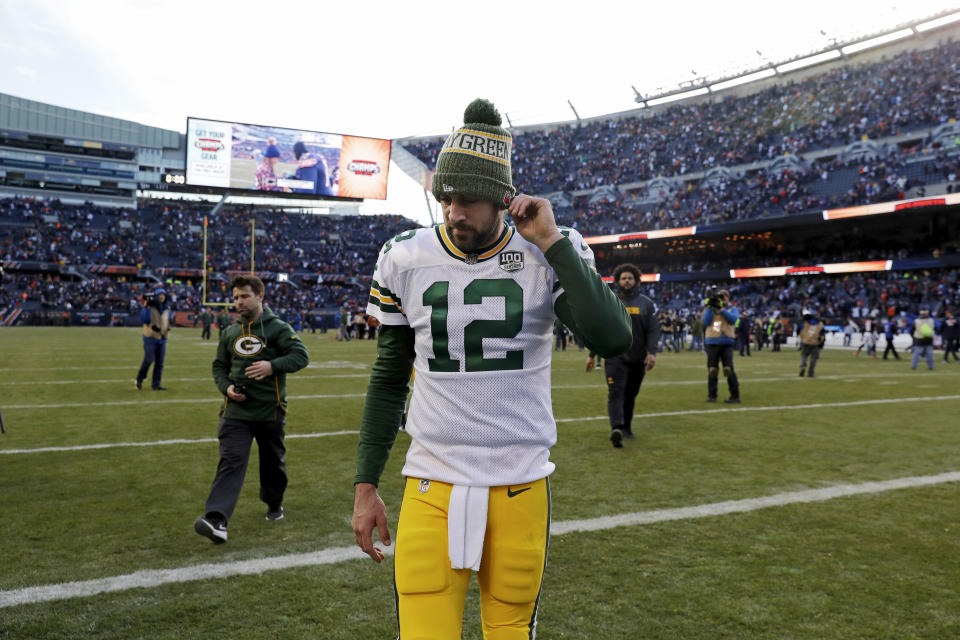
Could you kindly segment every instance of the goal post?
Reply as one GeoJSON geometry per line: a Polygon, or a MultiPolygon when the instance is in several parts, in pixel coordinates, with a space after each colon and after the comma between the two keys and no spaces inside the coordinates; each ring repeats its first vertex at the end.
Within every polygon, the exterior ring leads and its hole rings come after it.
{"type": "MultiPolygon", "coordinates": [[[[209,306],[230,307],[233,303],[231,302],[212,302],[207,300],[207,276],[208,272],[207,263],[207,247],[208,217],[204,215],[202,228],[203,242],[202,286],[202,304],[204,307],[209,306]]],[[[250,249],[250,273],[255,274],[255,217],[251,222],[250,249]]]]}

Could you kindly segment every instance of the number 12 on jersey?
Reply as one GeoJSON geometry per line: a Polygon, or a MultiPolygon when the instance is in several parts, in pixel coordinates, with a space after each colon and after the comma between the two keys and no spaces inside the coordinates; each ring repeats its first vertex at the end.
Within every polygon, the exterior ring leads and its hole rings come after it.
{"type": "MultiPolygon", "coordinates": [[[[504,299],[505,318],[501,320],[477,319],[470,321],[464,328],[465,372],[476,372],[523,369],[523,350],[508,350],[503,358],[485,358],[483,351],[483,338],[499,338],[510,339],[517,336],[523,325],[523,289],[517,282],[511,279],[475,279],[464,288],[464,305],[482,304],[484,298],[500,297],[504,299]]],[[[429,369],[436,372],[460,372],[460,361],[450,358],[448,324],[450,320],[449,309],[449,281],[438,281],[429,286],[423,293],[423,305],[431,308],[430,323],[434,356],[428,359],[429,369]]]]}

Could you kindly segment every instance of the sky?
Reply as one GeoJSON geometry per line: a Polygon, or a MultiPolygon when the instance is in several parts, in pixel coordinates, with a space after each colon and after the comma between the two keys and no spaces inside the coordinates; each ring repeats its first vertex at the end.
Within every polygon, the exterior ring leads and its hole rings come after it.
{"type": "MultiPolygon", "coordinates": [[[[960,0],[806,0],[796,5],[756,0],[644,2],[597,0],[546,3],[518,0],[463,4],[454,0],[307,2],[139,0],[0,0],[0,92],[183,132],[187,116],[386,138],[443,134],[462,123],[463,108],[476,96],[491,99],[514,126],[568,120],[636,109],[634,88],[648,94],[700,77],[714,77],[793,57],[851,37],[868,34],[960,5],[960,0]]],[[[422,222],[430,221],[423,189],[392,165],[387,201],[368,201],[360,211],[401,213],[422,222]]]]}

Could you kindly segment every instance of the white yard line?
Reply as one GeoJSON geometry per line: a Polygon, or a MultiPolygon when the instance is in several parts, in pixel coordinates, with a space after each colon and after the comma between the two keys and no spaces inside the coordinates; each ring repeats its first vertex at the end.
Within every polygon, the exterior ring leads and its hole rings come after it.
{"type": "MultiPolygon", "coordinates": [[[[831,408],[880,404],[888,404],[960,400],[960,395],[948,395],[944,396],[932,396],[878,399],[846,402],[752,407],[720,407],[705,409],[635,414],[634,419],[704,414],[715,414],[757,411],[777,411],[831,408]]],[[[175,439],[159,441],[108,443],[55,447],[47,447],[28,449],[0,449],[0,455],[92,450],[122,447],[140,447],[217,442],[212,437],[201,439],[175,439]]],[[[286,438],[309,438],[359,434],[358,430],[343,430],[331,432],[320,432],[301,434],[289,434],[286,438]]],[[[556,419],[557,424],[608,420],[608,415],[556,419]]],[[[291,396],[294,399],[341,397],[360,397],[364,394],[352,394],[344,396],[291,396]]]]}
{"type": "MultiPolygon", "coordinates": [[[[48,380],[38,381],[22,381],[12,380],[0,381],[0,386],[61,385],[72,384],[133,384],[135,377],[115,379],[48,380]]],[[[857,381],[868,378],[902,378],[908,374],[904,372],[894,373],[864,374],[853,377],[841,375],[816,376],[815,380],[857,381]]],[[[357,373],[355,374],[306,375],[297,374],[293,378],[288,378],[288,382],[295,382],[301,380],[315,380],[369,378],[370,373],[357,373]]],[[[740,382],[752,383],[791,382],[809,383],[807,378],[803,378],[793,375],[781,375],[758,378],[739,378],[740,382]]],[[[705,377],[692,380],[675,380],[671,381],[645,380],[644,386],[696,385],[705,383],[705,377]]],[[[553,385],[554,389],[606,388],[603,380],[598,376],[594,383],[574,385],[553,385]]],[[[170,378],[163,382],[212,382],[212,377],[200,377],[170,378]]]]}
{"type": "MultiPolygon", "coordinates": [[[[366,557],[356,546],[331,548],[309,553],[293,554],[233,562],[212,563],[162,570],[143,570],[128,574],[97,579],[0,591],[0,608],[88,596],[213,578],[226,578],[239,575],[255,575],[274,570],[333,564],[366,557]]],[[[679,508],[621,514],[588,519],[554,522],[551,526],[551,536],[588,531],[600,531],[622,526],[635,526],[659,522],[675,521],[747,512],[793,504],[824,501],[842,497],[880,493],[893,490],[929,486],[960,481],[960,472],[954,471],[934,475],[902,478],[857,484],[843,484],[825,488],[781,493],[749,499],[727,501],[679,508]]],[[[394,552],[392,547],[381,547],[388,556],[394,552]]]]}
{"type": "MultiPolygon", "coordinates": [[[[0,381],[0,386],[27,385],[53,385],[76,384],[96,384],[107,383],[128,384],[132,385],[135,381],[135,377],[116,379],[97,379],[26,381],[0,381]]],[[[309,375],[296,375],[296,380],[317,380],[359,378],[369,379],[370,373],[358,373],[353,374],[309,375]]],[[[192,377],[164,379],[163,383],[174,382],[207,382],[213,384],[212,376],[205,377],[192,377]]]]}
{"type": "MultiPolygon", "coordinates": [[[[205,403],[213,405],[221,404],[223,400],[217,398],[210,397],[206,398],[179,399],[173,398],[158,400],[142,400],[99,402],[64,403],[27,404],[15,405],[5,405],[0,408],[5,411],[9,409],[48,409],[94,407],[117,406],[128,406],[162,404],[200,404],[205,403]]],[[[359,398],[365,397],[364,393],[356,394],[320,394],[287,396],[287,400],[330,399],[359,398]]]]}
{"type": "MultiPolygon", "coordinates": [[[[0,454],[17,454],[40,453],[97,450],[116,448],[166,446],[171,445],[217,443],[218,438],[201,438],[199,439],[173,439],[157,441],[139,442],[104,443],[85,445],[46,447],[23,449],[0,450],[0,454]]],[[[287,434],[284,439],[316,438],[345,435],[359,435],[359,430],[341,430],[328,432],[317,432],[301,434],[287,434]]]]}
{"type": "MultiPolygon", "coordinates": [[[[821,403],[798,405],[744,407],[718,408],[651,413],[635,415],[633,419],[674,416],[760,411],[776,411],[843,407],[879,404],[895,404],[903,402],[912,402],[960,400],[960,395],[947,395],[945,396],[934,396],[880,399],[832,403],[821,403]]],[[[556,419],[557,423],[603,420],[608,420],[608,415],[582,418],[566,418],[556,419]]]]}

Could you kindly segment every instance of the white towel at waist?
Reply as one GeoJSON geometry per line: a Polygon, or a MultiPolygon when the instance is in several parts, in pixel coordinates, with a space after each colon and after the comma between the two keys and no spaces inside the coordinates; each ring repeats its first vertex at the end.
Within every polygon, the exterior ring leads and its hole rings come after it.
{"type": "Polygon", "coordinates": [[[489,497],[489,487],[481,486],[468,486],[454,485],[451,491],[448,509],[448,553],[452,568],[457,569],[468,568],[478,572],[481,563],[486,526],[489,497]]]}

